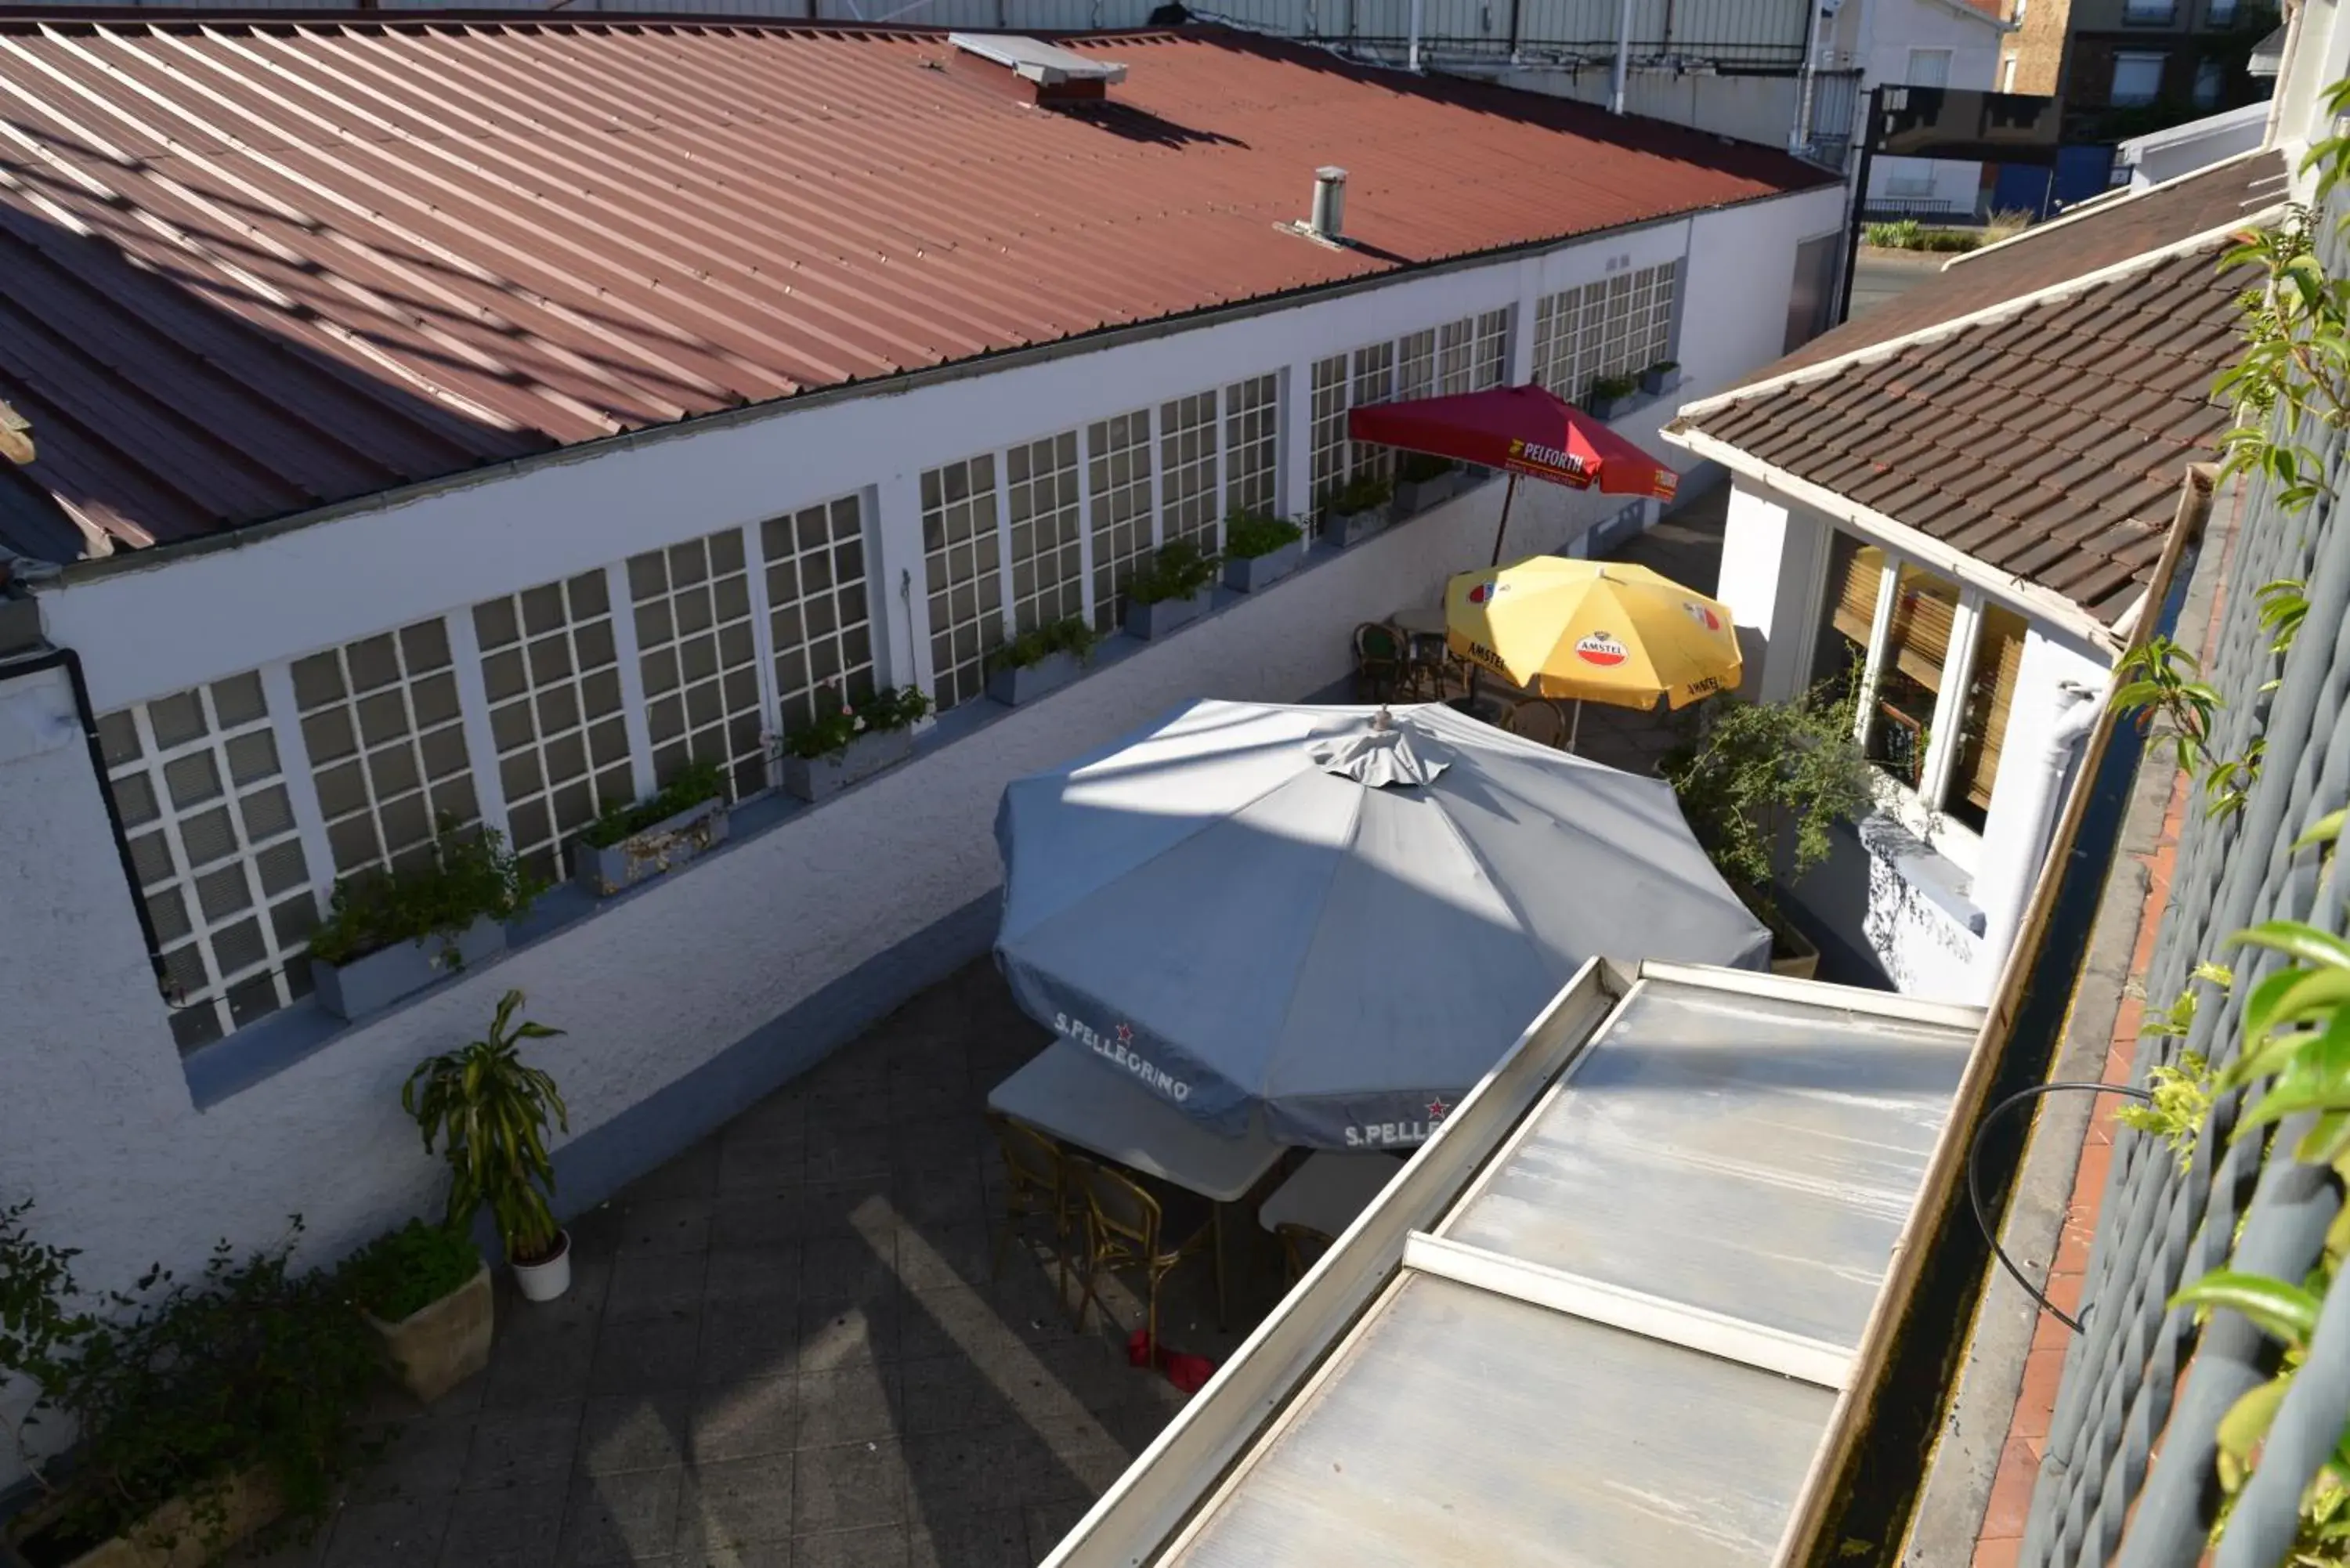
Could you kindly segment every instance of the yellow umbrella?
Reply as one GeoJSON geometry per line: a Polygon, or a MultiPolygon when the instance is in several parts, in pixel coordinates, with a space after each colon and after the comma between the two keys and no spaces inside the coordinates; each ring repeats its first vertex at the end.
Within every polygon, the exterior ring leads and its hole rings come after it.
{"type": "Polygon", "coordinates": [[[1460,574],[1448,582],[1445,602],[1449,647],[1473,665],[1544,696],[1648,710],[1661,698],[1674,710],[1740,684],[1742,662],[1730,612],[1721,604],[1638,565],[1537,556],[1503,567],[1460,574]]]}

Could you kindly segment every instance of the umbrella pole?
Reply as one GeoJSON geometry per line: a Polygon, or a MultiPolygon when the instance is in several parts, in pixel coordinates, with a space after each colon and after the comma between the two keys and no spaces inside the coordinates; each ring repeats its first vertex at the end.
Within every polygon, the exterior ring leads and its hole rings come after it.
{"type": "Polygon", "coordinates": [[[1507,486],[1492,553],[1492,565],[1497,567],[1502,558],[1503,545],[1511,508],[1520,476],[1513,471],[1508,476],[1507,486]]]}
{"type": "Polygon", "coordinates": [[[1569,753],[1576,753],[1579,742],[1579,731],[1580,720],[1584,707],[1584,701],[1578,698],[1575,703],[1570,723],[1570,729],[1566,749],[1569,753]]]}

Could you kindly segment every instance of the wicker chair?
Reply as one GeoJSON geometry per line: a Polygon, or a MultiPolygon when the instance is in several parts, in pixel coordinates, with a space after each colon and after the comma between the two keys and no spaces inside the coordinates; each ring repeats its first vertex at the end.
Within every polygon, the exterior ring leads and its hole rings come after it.
{"type": "Polygon", "coordinates": [[[1555,748],[1565,749],[1568,725],[1556,704],[1547,699],[1531,698],[1516,703],[1505,716],[1502,727],[1511,732],[1555,748]]]}
{"type": "Polygon", "coordinates": [[[1056,1265],[1056,1293],[1066,1302],[1069,1265],[1068,1253],[1070,1225],[1077,1195],[1070,1176],[1072,1158],[1058,1143],[1024,1124],[993,1111],[986,1113],[1003,1159],[1006,1176],[1005,1210],[993,1251],[992,1276],[1000,1276],[1004,1255],[1018,1225],[1040,1215],[1052,1221],[1056,1265]]]}
{"type": "Polygon", "coordinates": [[[1221,1324],[1225,1311],[1222,1260],[1217,1253],[1212,1207],[1204,1207],[1185,1219],[1180,1238],[1170,1242],[1168,1219],[1159,1199],[1123,1172],[1073,1156],[1069,1161],[1073,1182],[1085,1198],[1087,1223],[1087,1237],[1080,1285],[1076,1325],[1082,1331],[1088,1305],[1099,1303],[1096,1284],[1104,1271],[1134,1270],[1142,1274],[1147,1314],[1147,1344],[1156,1349],[1159,1289],[1162,1280],[1187,1258],[1205,1251],[1213,1265],[1218,1317],[1221,1324]]]}
{"type": "Polygon", "coordinates": [[[1294,1285],[1335,1242],[1335,1238],[1318,1230],[1292,1221],[1281,1221],[1274,1228],[1283,1247],[1286,1282],[1294,1285]]]}
{"type": "Polygon", "coordinates": [[[1356,664],[1356,695],[1359,701],[1382,701],[1394,698],[1409,680],[1412,672],[1407,638],[1396,628],[1382,622],[1363,622],[1356,628],[1353,638],[1356,664]]]}

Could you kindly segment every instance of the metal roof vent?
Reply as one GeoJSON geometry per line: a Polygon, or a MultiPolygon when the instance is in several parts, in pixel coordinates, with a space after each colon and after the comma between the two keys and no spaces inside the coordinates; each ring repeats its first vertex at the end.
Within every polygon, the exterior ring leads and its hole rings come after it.
{"type": "Polygon", "coordinates": [[[1317,169],[1309,218],[1277,226],[1328,246],[1344,247],[1350,244],[1344,235],[1344,215],[1347,170],[1336,166],[1325,166],[1317,169]]]}
{"type": "Polygon", "coordinates": [[[1128,67],[1086,55],[1027,36],[951,33],[948,42],[961,53],[1003,67],[1035,88],[1035,102],[1046,103],[1106,99],[1107,86],[1125,80],[1128,67]]]}

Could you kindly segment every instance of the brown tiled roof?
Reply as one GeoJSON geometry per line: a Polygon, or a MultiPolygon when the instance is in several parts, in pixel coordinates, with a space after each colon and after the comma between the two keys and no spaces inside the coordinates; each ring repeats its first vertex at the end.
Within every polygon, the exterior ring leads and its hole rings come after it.
{"type": "Polygon", "coordinates": [[[2107,206],[2023,234],[2009,243],[1959,260],[1925,285],[1914,287],[1811,342],[1751,378],[1757,382],[1908,335],[2126,261],[2130,258],[2249,218],[2285,199],[2286,161],[2281,153],[2268,152],[2247,157],[2166,183],[2142,195],[2113,199],[2107,206]]]}
{"type": "Polygon", "coordinates": [[[1942,541],[1998,569],[2059,593],[2110,626],[2132,605],[2159,555],[2187,463],[2212,455],[2228,419],[2209,390],[2239,340],[2236,297],[2245,280],[2220,273],[2223,239],[2081,290],[1690,414],[1681,424],[1942,541]]]}
{"type": "Polygon", "coordinates": [[[32,421],[42,456],[30,469],[0,471],[0,535],[47,556],[174,540],[613,433],[1000,351],[1816,186],[1822,171],[1766,150],[1488,85],[1357,68],[1306,48],[1199,29],[1074,42],[1130,69],[1107,106],[1046,113],[974,77],[941,33],[747,24],[482,18],[63,20],[0,19],[0,390],[32,421]],[[1307,206],[1314,167],[1336,161],[1350,168],[1347,251],[1277,232],[1307,206]]]}

